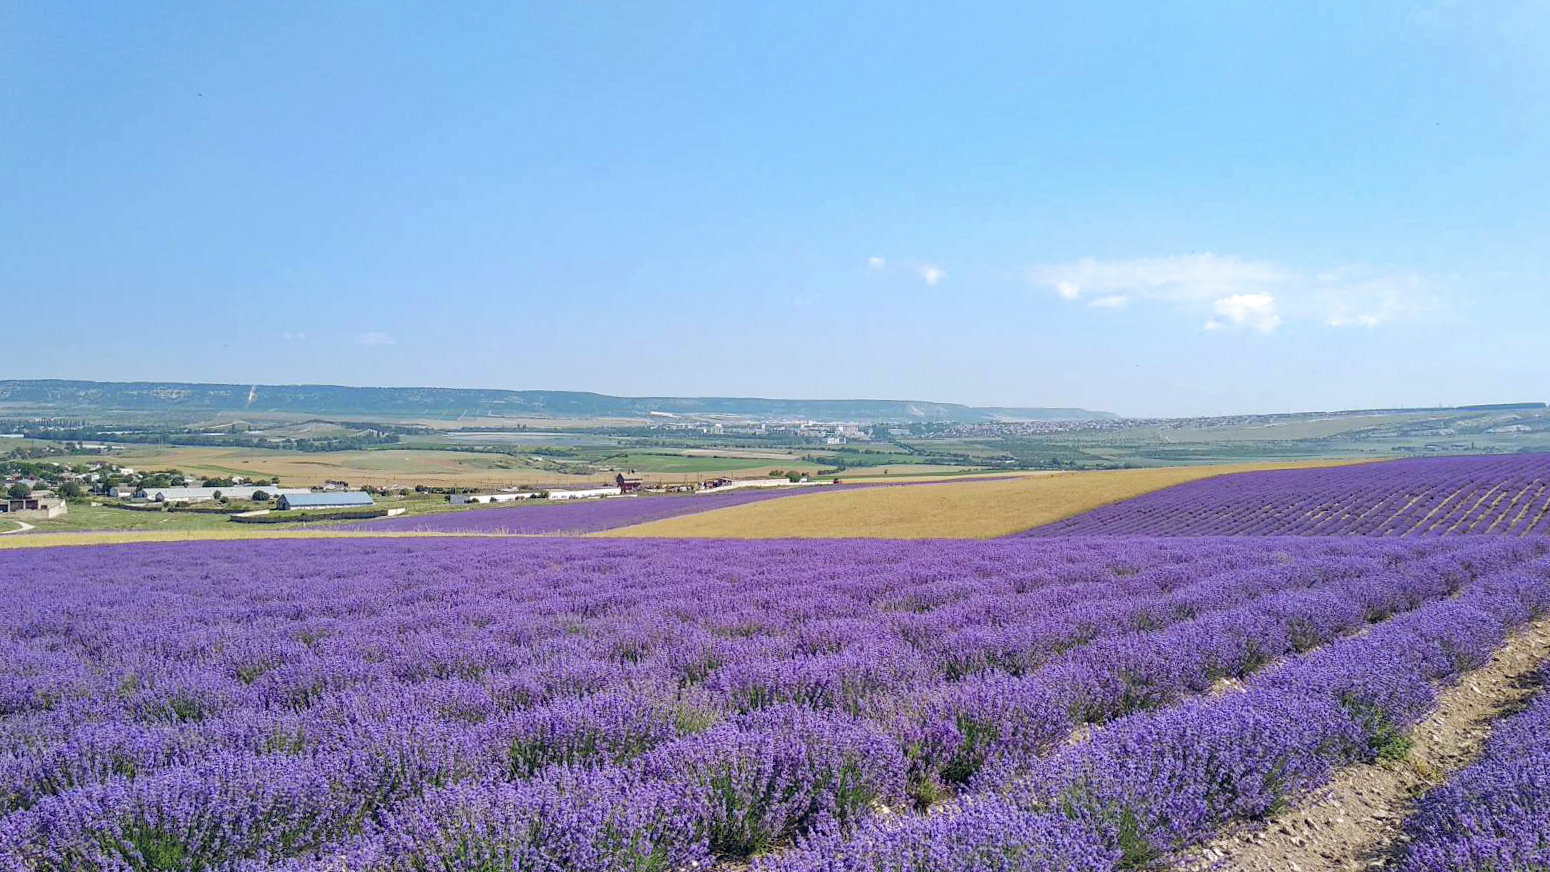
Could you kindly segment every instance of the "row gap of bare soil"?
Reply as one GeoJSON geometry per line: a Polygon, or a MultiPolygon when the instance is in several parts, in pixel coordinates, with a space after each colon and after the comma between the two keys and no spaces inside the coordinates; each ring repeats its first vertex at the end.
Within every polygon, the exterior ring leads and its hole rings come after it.
{"type": "Polygon", "coordinates": [[[1468,673],[1441,693],[1434,711],[1409,733],[1410,748],[1402,759],[1349,767],[1313,796],[1260,824],[1236,829],[1187,854],[1175,867],[1182,872],[1345,872],[1394,868],[1404,848],[1403,824],[1419,797],[1477,759],[1496,721],[1522,708],[1538,689],[1532,679],[1536,670],[1550,659],[1550,619],[1540,619],[1512,636],[1494,655],[1490,663],[1468,673]]]}

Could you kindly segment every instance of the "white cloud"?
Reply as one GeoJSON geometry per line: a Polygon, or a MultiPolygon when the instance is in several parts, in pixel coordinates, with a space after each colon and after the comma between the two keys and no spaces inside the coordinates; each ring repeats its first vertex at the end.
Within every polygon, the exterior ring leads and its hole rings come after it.
{"type": "Polygon", "coordinates": [[[366,346],[388,346],[396,344],[396,339],[386,333],[375,331],[362,332],[355,336],[355,341],[359,344],[366,346]]]}
{"type": "Polygon", "coordinates": [[[1218,299],[1249,288],[1273,285],[1286,279],[1288,272],[1273,264],[1244,261],[1231,257],[1220,257],[1208,253],[1203,254],[1115,261],[1104,261],[1088,258],[1066,264],[1038,267],[1029,273],[1033,284],[1052,287],[1063,299],[1076,299],[1085,294],[1111,295],[1121,293],[1164,300],[1193,301],[1218,299]]]}
{"type": "Polygon", "coordinates": [[[881,271],[885,266],[885,258],[878,256],[872,256],[867,259],[867,269],[870,271],[881,271]]]}
{"type": "Polygon", "coordinates": [[[1325,287],[1321,289],[1319,304],[1325,324],[1332,327],[1357,327],[1370,328],[1418,316],[1442,308],[1442,302],[1428,287],[1420,276],[1407,274],[1361,278],[1337,273],[1323,276],[1325,287]]]}
{"type": "Polygon", "coordinates": [[[1374,327],[1444,308],[1439,297],[1420,275],[1344,267],[1309,273],[1276,263],[1206,253],[1112,261],[1089,259],[1037,267],[1029,272],[1029,281],[1066,300],[1087,299],[1090,306],[1113,309],[1137,300],[1151,300],[1210,315],[1209,329],[1242,328],[1270,334],[1285,322],[1309,322],[1331,327],[1374,327]]]}
{"type": "Polygon", "coordinates": [[[1265,293],[1232,295],[1215,301],[1211,306],[1216,317],[1206,323],[1207,329],[1215,329],[1225,324],[1236,327],[1244,327],[1265,333],[1273,332],[1281,323],[1281,318],[1277,311],[1274,297],[1265,293]]]}
{"type": "Polygon", "coordinates": [[[281,338],[287,341],[303,341],[307,339],[307,335],[305,332],[293,331],[282,331],[281,338]]]}
{"type": "Polygon", "coordinates": [[[917,272],[924,281],[930,286],[934,286],[947,276],[946,271],[937,267],[923,264],[917,267],[917,272]]]}

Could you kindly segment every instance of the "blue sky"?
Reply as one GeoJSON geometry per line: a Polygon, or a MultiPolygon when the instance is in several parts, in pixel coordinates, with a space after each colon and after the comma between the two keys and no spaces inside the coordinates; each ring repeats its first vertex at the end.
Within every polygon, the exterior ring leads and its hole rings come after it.
{"type": "Polygon", "coordinates": [[[0,309],[26,352],[8,354],[0,376],[592,389],[610,393],[916,398],[1007,405],[1075,405],[1134,414],[1181,414],[1547,399],[1550,370],[1550,5],[1479,0],[1473,2],[849,4],[159,4],[6,2],[0,32],[0,309]]]}

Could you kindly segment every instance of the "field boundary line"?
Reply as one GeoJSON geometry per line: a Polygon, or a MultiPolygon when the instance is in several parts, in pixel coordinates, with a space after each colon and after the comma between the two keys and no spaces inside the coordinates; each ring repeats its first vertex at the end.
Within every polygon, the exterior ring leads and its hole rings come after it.
{"type": "Polygon", "coordinates": [[[1408,733],[1413,745],[1404,759],[1393,763],[1360,764],[1340,771],[1330,785],[1261,825],[1224,834],[1203,847],[1187,853],[1174,868],[1191,872],[1330,872],[1383,867],[1417,796],[1447,780],[1452,774],[1473,762],[1480,754],[1496,720],[1533,695],[1535,689],[1527,679],[1550,658],[1550,619],[1547,615],[1514,634],[1493,654],[1490,663],[1462,675],[1457,683],[1442,690],[1433,711],[1408,733]]]}
{"type": "Polygon", "coordinates": [[[1545,491],[1545,481],[1537,480],[1531,484],[1539,485],[1533,494],[1524,504],[1511,523],[1504,528],[1503,534],[1523,536],[1523,531],[1520,526],[1533,509],[1534,505],[1539,502],[1545,491]]]}
{"type": "Polygon", "coordinates": [[[1414,532],[1420,535],[1427,534],[1445,518],[1450,505],[1456,500],[1462,500],[1467,498],[1467,494],[1472,494],[1476,486],[1461,487],[1446,495],[1441,502],[1404,532],[1399,535],[1404,536],[1414,532]],[[1439,513],[1443,513],[1443,518],[1437,518],[1439,513]]]}
{"type": "Polygon", "coordinates": [[[132,545],[227,541],[326,539],[468,538],[495,539],[566,538],[561,534],[508,534],[481,532],[311,530],[284,529],[280,530],[224,531],[207,530],[73,531],[46,532],[34,531],[29,535],[0,542],[0,551],[76,547],[100,547],[132,545]]]}

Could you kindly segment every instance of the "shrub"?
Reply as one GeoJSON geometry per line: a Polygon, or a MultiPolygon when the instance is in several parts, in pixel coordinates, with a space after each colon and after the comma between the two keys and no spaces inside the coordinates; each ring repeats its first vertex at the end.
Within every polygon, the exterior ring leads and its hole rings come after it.
{"type": "Polygon", "coordinates": [[[809,832],[821,825],[846,833],[876,806],[904,804],[904,762],[895,744],[857,720],[782,705],[747,715],[667,746],[646,757],[645,770],[648,775],[692,787],[705,811],[704,828],[711,851],[722,858],[746,858],[809,832]]]}

